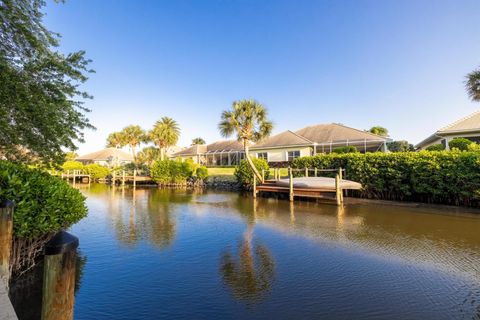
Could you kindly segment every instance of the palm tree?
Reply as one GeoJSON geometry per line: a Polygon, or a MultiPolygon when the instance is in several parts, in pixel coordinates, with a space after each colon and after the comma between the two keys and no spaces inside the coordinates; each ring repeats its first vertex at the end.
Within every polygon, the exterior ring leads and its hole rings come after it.
{"type": "Polygon", "coordinates": [[[179,138],[180,134],[180,129],[176,121],[168,117],[162,117],[162,119],[156,122],[153,128],[149,133],[149,137],[151,141],[160,148],[160,159],[164,161],[166,151],[168,147],[176,144],[179,138]]]}
{"type": "Polygon", "coordinates": [[[107,138],[107,142],[106,146],[108,147],[112,147],[119,148],[123,147],[125,144],[124,138],[121,132],[112,132],[107,138]]]}
{"type": "Polygon", "coordinates": [[[155,147],[151,146],[149,147],[143,148],[137,155],[137,161],[142,164],[144,164],[150,167],[156,160],[160,159],[160,150],[155,147]]]}
{"type": "Polygon", "coordinates": [[[267,119],[267,111],[265,107],[257,101],[251,99],[249,100],[244,100],[234,101],[232,105],[232,109],[223,111],[221,116],[221,120],[218,126],[221,136],[228,137],[235,133],[237,134],[237,139],[243,143],[245,153],[245,157],[257,178],[261,181],[263,181],[263,176],[259,173],[249,155],[249,143],[259,141],[269,136],[272,130],[273,126],[272,122],[267,119]]]}
{"type": "Polygon", "coordinates": [[[376,135],[383,137],[388,137],[388,129],[385,128],[380,126],[374,126],[367,131],[369,132],[376,135]]]}
{"type": "Polygon", "coordinates": [[[472,72],[467,75],[466,87],[469,97],[474,101],[480,102],[480,69],[472,72]]]}
{"type": "Polygon", "coordinates": [[[192,147],[194,145],[202,145],[206,144],[205,140],[203,138],[199,137],[192,139],[192,144],[191,142],[192,147]]]}
{"type": "Polygon", "coordinates": [[[245,207],[243,202],[239,209],[240,212],[247,221],[247,229],[244,234],[243,240],[239,247],[238,256],[227,251],[222,256],[220,266],[220,271],[224,281],[230,288],[234,296],[248,302],[256,302],[263,298],[265,294],[269,291],[274,280],[275,262],[268,249],[260,244],[253,245],[252,241],[254,228],[257,217],[257,204],[254,199],[253,208],[245,207]]]}
{"type": "Polygon", "coordinates": [[[131,125],[126,127],[121,131],[121,134],[123,138],[123,143],[124,145],[128,145],[132,152],[134,159],[134,163],[136,160],[136,156],[135,149],[139,144],[149,141],[145,132],[140,126],[136,125],[131,125]]]}

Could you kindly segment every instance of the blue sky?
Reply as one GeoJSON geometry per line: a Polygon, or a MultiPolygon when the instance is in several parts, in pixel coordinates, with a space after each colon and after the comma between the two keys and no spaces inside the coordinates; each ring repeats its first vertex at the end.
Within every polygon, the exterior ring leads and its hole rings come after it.
{"type": "Polygon", "coordinates": [[[275,0],[173,0],[167,1],[69,0],[64,4],[47,4],[45,22],[50,29],[62,34],[61,50],[66,52],[83,49],[93,61],[92,68],[96,70],[84,88],[96,98],[86,104],[92,111],[89,117],[98,130],[86,132],[86,143],[79,146],[79,154],[103,148],[107,134],[130,124],[137,124],[147,129],[164,115],[178,120],[182,130],[180,145],[189,145],[192,138],[200,136],[210,142],[220,139],[217,127],[221,111],[230,107],[232,100],[254,97],[266,106],[275,125],[274,134],[289,129],[298,129],[311,124],[337,122],[361,129],[381,124],[389,129],[392,138],[418,142],[437,129],[480,108],[480,104],[469,101],[464,89],[465,74],[480,66],[480,1],[402,0],[353,1],[275,0]]]}

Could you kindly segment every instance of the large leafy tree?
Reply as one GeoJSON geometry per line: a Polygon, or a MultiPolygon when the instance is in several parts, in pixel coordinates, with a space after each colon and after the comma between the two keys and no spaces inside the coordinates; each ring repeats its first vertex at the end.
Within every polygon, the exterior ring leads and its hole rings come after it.
{"type": "Polygon", "coordinates": [[[161,160],[165,159],[166,150],[171,146],[175,145],[179,138],[180,134],[180,130],[179,126],[177,122],[171,118],[167,117],[162,117],[161,120],[157,121],[152,129],[149,133],[149,138],[153,143],[159,147],[160,151],[160,156],[161,160]]]}
{"type": "Polygon", "coordinates": [[[191,142],[192,147],[194,145],[202,145],[206,144],[205,140],[203,138],[199,137],[192,139],[192,144],[191,142]]]}
{"type": "Polygon", "coordinates": [[[148,138],[145,131],[140,126],[136,125],[130,125],[121,130],[121,134],[123,138],[124,145],[128,145],[133,155],[134,159],[135,162],[136,159],[136,147],[140,145],[142,143],[148,142],[148,138]]]}
{"type": "Polygon", "coordinates": [[[385,128],[380,126],[374,126],[367,131],[369,132],[382,137],[388,137],[388,129],[385,128]]]}
{"type": "Polygon", "coordinates": [[[387,144],[387,149],[392,152],[402,152],[415,151],[414,146],[407,141],[405,140],[397,140],[399,141],[395,141],[389,142],[387,144]]]}
{"type": "Polygon", "coordinates": [[[0,155],[14,161],[22,161],[63,162],[65,155],[64,150],[76,150],[76,142],[84,142],[83,132],[84,128],[93,128],[84,114],[89,111],[83,104],[87,98],[91,98],[87,93],[80,90],[80,85],[87,80],[87,74],[92,71],[88,69],[89,60],[85,59],[83,51],[64,54],[58,51],[59,35],[48,30],[44,27],[42,10],[45,5],[44,0],[1,0],[0,5],[0,155]]]}
{"type": "Polygon", "coordinates": [[[250,99],[248,100],[244,100],[234,101],[230,110],[222,111],[221,120],[218,126],[221,135],[225,137],[229,137],[234,134],[237,134],[237,139],[243,143],[245,153],[245,157],[253,171],[259,180],[263,182],[263,178],[255,166],[249,154],[249,144],[252,142],[256,142],[268,137],[271,133],[273,126],[272,122],[268,120],[268,116],[266,108],[256,100],[250,99]]]}
{"type": "Polygon", "coordinates": [[[472,72],[467,75],[466,87],[469,97],[474,101],[480,102],[480,69],[472,72]]]}
{"type": "Polygon", "coordinates": [[[123,136],[122,132],[112,132],[107,138],[107,142],[106,146],[109,147],[121,148],[125,146],[126,144],[124,134],[123,136]]]}

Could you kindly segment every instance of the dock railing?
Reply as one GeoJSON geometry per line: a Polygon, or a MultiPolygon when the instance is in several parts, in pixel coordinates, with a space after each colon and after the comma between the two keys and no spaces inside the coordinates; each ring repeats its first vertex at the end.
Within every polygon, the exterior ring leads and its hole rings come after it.
{"type": "MultiPolygon", "coordinates": [[[[346,168],[329,169],[307,168],[295,168],[287,167],[287,177],[289,181],[288,194],[289,192],[289,200],[293,202],[297,190],[297,192],[301,191],[299,196],[305,195],[305,188],[294,188],[294,177],[319,177],[320,174],[325,173],[330,173],[334,174],[335,184],[334,188],[328,189],[324,188],[324,187],[317,190],[319,198],[321,192],[335,193],[335,198],[337,205],[343,205],[344,191],[341,185],[342,180],[346,177],[346,168]]],[[[272,187],[276,182],[282,179],[281,171],[285,171],[285,168],[273,168],[273,180],[269,180],[265,181],[265,170],[262,170],[262,180],[258,186],[257,183],[257,179],[255,175],[253,177],[253,196],[256,197],[259,190],[275,192],[284,192],[285,188],[284,189],[277,187],[272,187]]]]}

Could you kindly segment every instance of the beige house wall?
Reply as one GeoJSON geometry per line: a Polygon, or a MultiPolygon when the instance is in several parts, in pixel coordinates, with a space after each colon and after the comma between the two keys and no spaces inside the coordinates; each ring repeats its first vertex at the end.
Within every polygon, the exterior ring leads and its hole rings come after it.
{"type": "Polygon", "coordinates": [[[288,151],[300,151],[300,157],[308,156],[312,156],[312,147],[307,147],[303,146],[301,147],[270,148],[268,149],[258,149],[250,150],[250,155],[256,158],[258,153],[267,153],[267,162],[281,162],[288,161],[288,151]]]}

